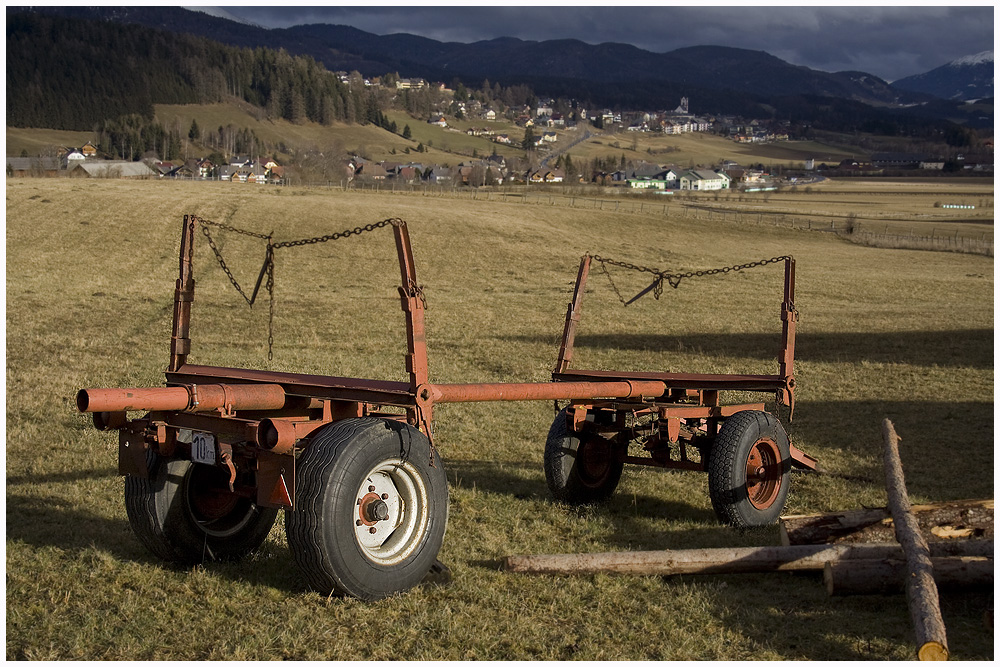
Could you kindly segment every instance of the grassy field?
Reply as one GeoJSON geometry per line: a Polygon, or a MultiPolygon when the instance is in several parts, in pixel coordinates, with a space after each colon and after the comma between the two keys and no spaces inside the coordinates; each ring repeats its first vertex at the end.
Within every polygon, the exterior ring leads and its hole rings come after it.
{"type": "Polygon", "coordinates": [[[915,236],[963,236],[970,239],[993,240],[994,218],[993,184],[991,179],[966,178],[958,179],[937,178],[897,180],[836,178],[784,188],[776,192],[747,193],[733,190],[690,199],[693,204],[712,211],[733,213],[732,218],[752,222],[757,218],[794,220],[800,225],[809,220],[817,230],[834,223],[838,229],[849,220],[858,231],[915,236]],[[945,208],[948,204],[974,207],[970,209],[945,208]]]}
{"type": "Polygon", "coordinates": [[[813,159],[817,162],[839,163],[842,159],[859,155],[846,149],[810,141],[792,141],[769,144],[740,144],[728,139],[708,133],[692,133],[680,135],[666,135],[655,133],[618,132],[613,134],[606,134],[589,139],[570,150],[571,157],[588,159],[625,156],[627,160],[644,160],[661,164],[673,164],[685,169],[699,165],[716,165],[725,160],[732,160],[744,165],[757,163],[801,169],[807,159],[813,159]]]}
{"type": "Polygon", "coordinates": [[[24,150],[28,156],[47,155],[55,156],[54,147],[63,146],[82,146],[88,141],[94,140],[93,133],[89,132],[28,128],[20,128],[6,127],[6,156],[11,157],[19,157],[24,150]]]}
{"type": "MultiPolygon", "coordinates": [[[[79,387],[160,385],[167,362],[178,236],[184,213],[274,234],[277,240],[303,239],[398,216],[410,224],[420,281],[425,287],[432,382],[547,380],[580,257],[585,251],[671,271],[709,269],[792,253],[798,261],[797,410],[787,429],[795,444],[821,461],[829,475],[794,474],[787,514],[885,505],[878,426],[884,416],[895,421],[910,495],[914,502],[993,497],[993,259],[979,256],[859,247],[827,234],[717,222],[686,216],[652,216],[480,200],[287,188],[254,189],[221,184],[26,179],[7,181],[6,652],[7,659],[173,660],[610,659],[642,660],[911,659],[912,631],[903,595],[828,598],[819,576],[786,574],[676,577],[530,577],[499,572],[495,562],[505,555],[777,544],[776,528],[739,533],[716,522],[702,474],[628,469],[614,498],[602,507],[568,508],[550,502],[542,471],[542,448],[553,413],[549,403],[443,405],[436,410],[436,442],[445,460],[451,491],[450,525],[440,557],[455,579],[374,604],[326,598],[303,588],[278,523],[260,553],[241,563],[177,569],[160,564],[136,541],[125,518],[115,436],[96,432],[73,405],[79,387]]],[[[384,230],[337,242],[280,251],[276,258],[275,361],[266,361],[266,308],[247,309],[203,243],[197,247],[192,362],[403,380],[404,336],[391,234],[384,230]]],[[[575,362],[583,367],[710,372],[774,372],[780,340],[781,271],[774,266],[725,276],[685,280],[678,288],[623,309],[599,272],[590,280],[575,362]]],[[[982,622],[991,597],[986,591],[941,596],[952,658],[993,660],[993,634],[982,622]]],[[[237,280],[252,284],[264,254],[260,244],[220,232],[216,238],[237,280]]],[[[611,274],[623,292],[643,287],[643,277],[618,270],[611,274]]],[[[867,198],[875,208],[897,195],[887,192],[867,198]]]]}

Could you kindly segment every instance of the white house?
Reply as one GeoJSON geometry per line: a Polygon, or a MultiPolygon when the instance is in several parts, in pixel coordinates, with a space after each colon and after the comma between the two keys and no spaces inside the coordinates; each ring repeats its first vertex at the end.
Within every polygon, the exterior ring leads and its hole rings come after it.
{"type": "Polygon", "coordinates": [[[666,190],[677,189],[679,185],[679,177],[678,173],[670,169],[649,177],[639,177],[626,180],[627,185],[633,189],[649,189],[666,190]]]}
{"type": "Polygon", "coordinates": [[[705,191],[721,190],[729,188],[730,180],[726,174],[707,169],[697,169],[687,171],[679,177],[680,190],[705,191]]]}

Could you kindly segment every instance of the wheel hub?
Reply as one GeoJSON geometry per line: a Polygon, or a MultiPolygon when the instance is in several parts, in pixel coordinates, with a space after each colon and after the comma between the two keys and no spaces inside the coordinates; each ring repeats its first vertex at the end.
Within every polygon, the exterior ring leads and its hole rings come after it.
{"type": "Polygon", "coordinates": [[[769,439],[761,439],[752,446],[749,452],[746,464],[746,488],[749,502],[756,508],[762,510],[769,508],[775,501],[779,494],[782,475],[780,451],[776,443],[769,439]]]}
{"type": "Polygon", "coordinates": [[[188,512],[205,533],[218,537],[229,536],[241,529],[254,515],[252,503],[245,498],[230,491],[228,485],[228,474],[217,468],[195,463],[183,490],[188,512]]]}
{"type": "Polygon", "coordinates": [[[609,444],[605,441],[581,435],[577,458],[581,480],[591,486],[599,486],[610,473],[612,456],[609,444]]]}
{"type": "Polygon", "coordinates": [[[354,519],[356,541],[367,558],[379,564],[393,564],[402,560],[416,548],[429,520],[427,492],[424,483],[416,469],[410,463],[402,461],[388,461],[379,465],[363,480],[356,495],[356,507],[354,519]]]}

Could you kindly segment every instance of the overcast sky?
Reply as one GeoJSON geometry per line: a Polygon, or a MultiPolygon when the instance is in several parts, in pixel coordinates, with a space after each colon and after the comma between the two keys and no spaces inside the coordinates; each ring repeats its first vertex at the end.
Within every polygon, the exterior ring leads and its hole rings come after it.
{"type": "Polygon", "coordinates": [[[265,27],[285,27],[306,23],[346,24],[377,35],[406,32],[444,41],[471,42],[505,36],[531,40],[574,38],[588,43],[619,42],[662,53],[686,46],[717,45],[765,51],[790,63],[826,71],[858,70],[875,74],[889,81],[927,71],[958,58],[994,49],[994,11],[992,2],[957,7],[935,6],[858,6],[812,7],[790,6],[719,6],[708,8],[669,6],[661,3],[642,6],[561,5],[466,7],[415,5],[364,7],[342,6],[264,6],[240,5],[215,8],[265,27]]]}

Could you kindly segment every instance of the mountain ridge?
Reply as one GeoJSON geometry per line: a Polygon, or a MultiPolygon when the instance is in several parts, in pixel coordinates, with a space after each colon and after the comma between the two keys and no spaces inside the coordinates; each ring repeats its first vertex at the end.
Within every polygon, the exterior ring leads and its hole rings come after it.
{"type": "Polygon", "coordinates": [[[378,35],[347,26],[316,23],[272,29],[241,23],[204,12],[172,7],[40,7],[33,9],[78,17],[140,24],[149,27],[191,33],[236,46],[282,48],[294,54],[309,55],[332,71],[356,69],[369,77],[396,71],[402,76],[448,81],[458,76],[477,86],[484,79],[510,81],[517,77],[581,79],[607,83],[655,81],[746,93],[763,97],[800,94],[838,97],[880,106],[915,105],[928,100],[926,94],[897,89],[875,75],[864,73],[876,83],[860,84],[849,74],[823,72],[785,62],[768,52],[709,45],[686,47],[659,54],[627,44],[609,42],[593,45],[576,39],[536,41],[505,37],[469,43],[439,41],[406,33],[378,35]],[[399,71],[404,66],[416,71],[399,71]]]}
{"type": "Polygon", "coordinates": [[[962,57],[927,72],[901,79],[892,83],[895,87],[928,94],[944,99],[966,101],[993,97],[994,60],[992,51],[986,51],[962,57]]]}

